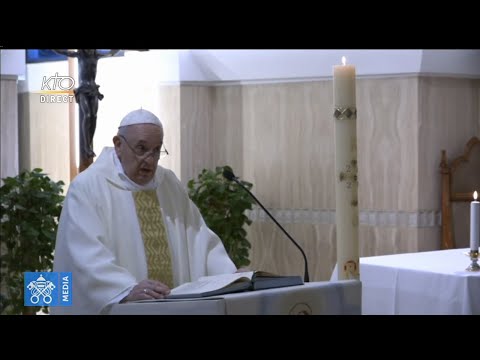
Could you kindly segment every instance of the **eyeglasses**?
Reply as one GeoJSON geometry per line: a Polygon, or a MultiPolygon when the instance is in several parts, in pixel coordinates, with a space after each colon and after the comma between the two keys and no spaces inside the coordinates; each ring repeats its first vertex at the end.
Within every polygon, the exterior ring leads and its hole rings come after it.
{"type": "Polygon", "coordinates": [[[149,150],[144,146],[140,144],[133,148],[126,139],[123,135],[117,135],[122,138],[133,153],[139,158],[143,160],[147,158],[152,155],[154,159],[164,158],[165,156],[169,155],[169,153],[163,144],[158,148],[156,148],[149,150]],[[163,145],[163,149],[162,151],[162,147],[163,145]]]}

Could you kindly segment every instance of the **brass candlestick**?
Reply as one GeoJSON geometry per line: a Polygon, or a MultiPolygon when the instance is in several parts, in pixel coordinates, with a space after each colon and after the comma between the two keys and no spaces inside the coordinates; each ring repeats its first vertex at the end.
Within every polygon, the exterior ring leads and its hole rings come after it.
{"type": "Polygon", "coordinates": [[[480,265],[478,264],[479,252],[478,250],[470,250],[469,255],[472,262],[466,270],[468,271],[477,272],[475,271],[480,271],[480,265]]]}

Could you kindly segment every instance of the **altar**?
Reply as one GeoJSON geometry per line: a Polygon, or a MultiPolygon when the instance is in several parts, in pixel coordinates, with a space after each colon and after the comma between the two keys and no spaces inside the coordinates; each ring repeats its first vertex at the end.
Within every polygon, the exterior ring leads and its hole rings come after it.
{"type": "Polygon", "coordinates": [[[467,248],[414,253],[399,254],[383,256],[365,257],[360,259],[360,277],[362,284],[362,314],[370,315],[374,314],[455,315],[480,315],[480,272],[471,272],[464,270],[470,265],[470,258],[466,255],[469,250],[467,248]]]}

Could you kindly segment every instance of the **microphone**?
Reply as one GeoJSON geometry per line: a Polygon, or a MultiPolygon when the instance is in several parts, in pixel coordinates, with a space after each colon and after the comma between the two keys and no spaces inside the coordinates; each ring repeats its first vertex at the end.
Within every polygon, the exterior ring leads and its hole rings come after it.
{"type": "Polygon", "coordinates": [[[293,239],[262,204],[238,179],[232,172],[228,170],[224,170],[223,175],[227,180],[235,182],[249,194],[274,222],[283,232],[293,243],[300,251],[304,259],[305,268],[304,271],[304,282],[309,282],[309,277],[307,259],[305,253],[298,243],[293,239]]]}

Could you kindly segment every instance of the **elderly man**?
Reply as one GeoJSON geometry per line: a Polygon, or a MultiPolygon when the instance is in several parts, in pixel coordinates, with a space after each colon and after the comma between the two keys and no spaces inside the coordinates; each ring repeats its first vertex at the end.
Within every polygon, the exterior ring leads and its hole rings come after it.
{"type": "Polygon", "coordinates": [[[97,159],[89,168],[78,175],[70,185],[59,222],[54,260],[54,272],[72,272],[73,293],[73,306],[51,307],[52,314],[96,314],[107,313],[110,305],[121,302],[161,298],[169,294],[171,288],[197,279],[201,276],[236,272],[236,267],[228,256],[222,242],[206,225],[198,209],[189,198],[185,189],[172,171],[157,165],[163,143],[163,128],[159,119],[149,111],[141,109],[130,112],[121,121],[117,135],[113,137],[114,148],[105,148],[97,159]]]}

